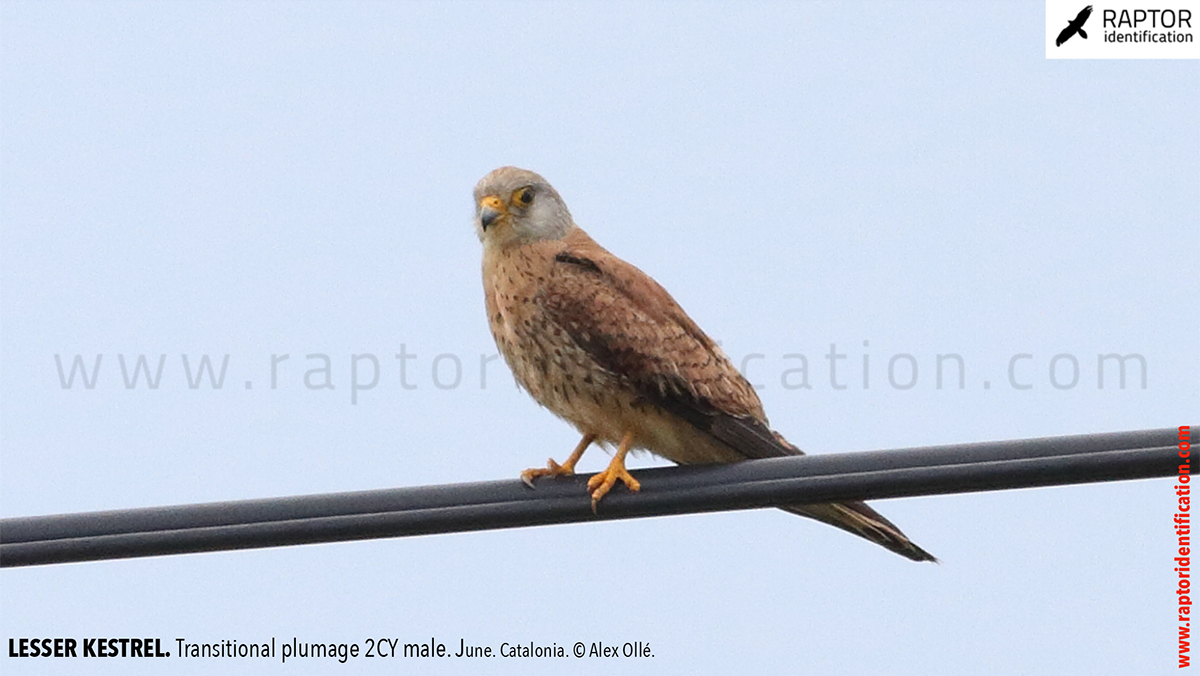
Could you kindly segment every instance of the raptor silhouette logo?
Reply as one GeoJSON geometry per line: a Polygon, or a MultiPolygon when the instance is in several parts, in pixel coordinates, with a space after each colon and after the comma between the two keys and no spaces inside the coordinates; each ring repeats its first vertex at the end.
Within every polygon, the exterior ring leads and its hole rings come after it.
{"type": "Polygon", "coordinates": [[[1078,13],[1078,14],[1058,35],[1056,41],[1056,46],[1060,46],[1072,37],[1077,33],[1083,38],[1087,39],[1087,33],[1082,29],[1093,11],[1092,5],[1088,5],[1078,13]]]}

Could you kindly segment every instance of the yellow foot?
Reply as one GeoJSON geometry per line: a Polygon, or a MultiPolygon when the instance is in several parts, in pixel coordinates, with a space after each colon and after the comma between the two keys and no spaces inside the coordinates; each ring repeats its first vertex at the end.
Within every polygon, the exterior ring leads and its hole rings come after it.
{"type": "Polygon", "coordinates": [[[640,483],[629,473],[624,464],[624,460],[632,443],[632,433],[625,434],[614,457],[607,468],[589,479],[588,486],[592,496],[591,506],[594,513],[596,512],[598,503],[612,488],[617,480],[621,480],[631,491],[640,491],[640,483]]]}
{"type": "Polygon", "coordinates": [[[546,476],[568,476],[574,474],[574,468],[573,463],[561,465],[551,458],[548,461],[546,468],[530,468],[525,470],[521,473],[520,477],[529,487],[533,488],[535,479],[546,476]]]}
{"type": "Polygon", "coordinates": [[[520,477],[530,488],[534,487],[534,479],[547,476],[573,475],[575,466],[585,450],[595,439],[595,434],[585,434],[573,452],[563,464],[559,465],[553,458],[549,459],[546,468],[532,468],[522,471],[520,477]]]}

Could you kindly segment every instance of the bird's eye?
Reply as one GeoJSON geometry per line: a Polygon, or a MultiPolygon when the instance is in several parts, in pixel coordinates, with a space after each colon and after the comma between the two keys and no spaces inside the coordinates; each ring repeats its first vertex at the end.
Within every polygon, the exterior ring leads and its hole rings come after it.
{"type": "Polygon", "coordinates": [[[532,203],[534,196],[534,192],[532,187],[523,187],[516,191],[513,196],[514,201],[526,206],[532,203]]]}

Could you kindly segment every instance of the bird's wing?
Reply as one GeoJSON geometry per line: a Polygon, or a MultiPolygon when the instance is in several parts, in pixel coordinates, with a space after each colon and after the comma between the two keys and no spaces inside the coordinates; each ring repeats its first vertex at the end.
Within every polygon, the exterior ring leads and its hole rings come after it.
{"type": "MultiPolygon", "coordinates": [[[[551,321],[594,359],[598,365],[618,377],[642,399],[672,413],[749,459],[799,455],[801,451],[769,428],[758,396],[719,348],[684,312],[666,290],[637,268],[617,258],[579,232],[569,237],[568,247],[554,254],[551,267],[535,298],[551,321]]],[[[933,556],[910,541],[899,528],[863,502],[782,506],[787,510],[842,528],[916,561],[937,561],[933,556]]]]}
{"type": "Polygon", "coordinates": [[[602,368],[615,375],[640,398],[678,416],[700,430],[710,434],[747,458],[777,457],[801,452],[770,431],[758,395],[715,343],[692,321],[666,290],[634,266],[619,259],[583,235],[571,239],[566,247],[555,255],[548,277],[543,281],[536,299],[548,317],[602,368]]]}

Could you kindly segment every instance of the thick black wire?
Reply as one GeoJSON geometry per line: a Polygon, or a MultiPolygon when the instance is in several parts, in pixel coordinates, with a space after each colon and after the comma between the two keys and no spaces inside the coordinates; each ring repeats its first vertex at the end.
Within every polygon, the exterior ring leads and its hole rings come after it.
{"type": "MultiPolygon", "coordinates": [[[[599,514],[593,514],[585,487],[587,475],[539,480],[533,490],[517,480],[446,485],[48,516],[0,519],[0,567],[5,567],[454,532],[763,507],[840,500],[887,498],[1170,476],[1179,472],[1179,430],[1167,429],[760,460],[727,465],[675,467],[639,470],[642,491],[636,495],[617,488],[600,503],[599,514]]],[[[1198,433],[1193,426],[1190,444],[1198,433]]]]}

